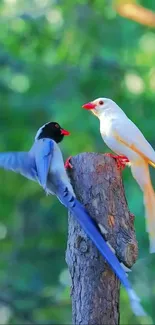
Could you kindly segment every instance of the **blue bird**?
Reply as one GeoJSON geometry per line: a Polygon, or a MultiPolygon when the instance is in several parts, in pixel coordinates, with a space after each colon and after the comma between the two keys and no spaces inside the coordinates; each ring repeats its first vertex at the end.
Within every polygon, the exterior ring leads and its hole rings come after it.
{"type": "Polygon", "coordinates": [[[0,168],[11,170],[22,175],[31,180],[38,182],[47,194],[54,194],[66,208],[71,211],[90,239],[91,239],[102,255],[107,261],[126,289],[129,296],[133,312],[138,316],[142,316],[147,315],[140,304],[140,300],[134,291],[127,277],[124,266],[120,263],[110,245],[103,237],[98,226],[89,215],[87,211],[83,206],[76,198],[72,187],[66,172],[62,155],[58,143],[62,141],[64,137],[70,134],[69,132],[65,130],[56,122],[49,122],[41,127],[36,134],[34,143],[29,152],[12,152],[0,153],[0,168]]]}

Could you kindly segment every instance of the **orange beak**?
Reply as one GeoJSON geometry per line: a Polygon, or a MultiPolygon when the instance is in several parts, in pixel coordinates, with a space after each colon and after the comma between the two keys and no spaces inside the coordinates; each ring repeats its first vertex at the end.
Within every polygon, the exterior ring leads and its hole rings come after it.
{"type": "Polygon", "coordinates": [[[97,105],[91,102],[85,104],[81,107],[88,110],[95,109],[96,106],[97,105]]]}
{"type": "Polygon", "coordinates": [[[61,134],[65,136],[71,135],[70,134],[70,132],[64,129],[61,129],[61,134]]]}

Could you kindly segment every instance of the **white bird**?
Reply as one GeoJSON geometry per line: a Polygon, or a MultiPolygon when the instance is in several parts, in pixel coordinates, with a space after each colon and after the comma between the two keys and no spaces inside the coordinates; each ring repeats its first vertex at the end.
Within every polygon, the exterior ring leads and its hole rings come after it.
{"type": "Polygon", "coordinates": [[[140,187],[143,192],[144,198],[145,214],[146,218],[147,230],[149,234],[150,246],[150,251],[151,253],[155,252],[155,194],[152,185],[150,177],[149,169],[149,165],[152,165],[155,169],[155,152],[136,125],[131,121],[123,111],[115,102],[110,99],[106,98],[98,98],[98,99],[83,105],[83,108],[91,110],[93,114],[99,118],[100,122],[100,132],[103,139],[107,146],[118,155],[118,160],[124,162],[129,160],[132,174],[136,180],[140,187]],[[126,156],[128,159],[126,161],[126,156]]]}

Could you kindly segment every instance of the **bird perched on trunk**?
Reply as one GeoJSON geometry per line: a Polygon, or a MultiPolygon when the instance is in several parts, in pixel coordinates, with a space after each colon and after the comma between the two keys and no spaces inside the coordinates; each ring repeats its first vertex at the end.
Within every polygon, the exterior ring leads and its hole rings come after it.
{"type": "Polygon", "coordinates": [[[136,315],[146,315],[140,304],[139,300],[132,288],[129,282],[125,271],[115,255],[102,236],[97,225],[95,223],[86,210],[76,198],[65,169],[62,155],[58,145],[56,144],[62,141],[64,137],[70,134],[69,132],[60,127],[59,123],[53,122],[49,122],[41,127],[37,132],[34,143],[29,152],[16,152],[0,153],[0,167],[9,170],[22,174],[27,178],[38,182],[43,188],[47,194],[54,194],[66,208],[70,210],[86,233],[91,239],[95,245],[109,264],[127,290],[131,303],[132,309],[136,315]]]}
{"type": "Polygon", "coordinates": [[[136,180],[144,194],[144,203],[146,212],[145,213],[146,218],[147,230],[149,234],[150,244],[150,251],[151,253],[155,252],[155,194],[151,182],[149,171],[149,164],[155,167],[155,152],[151,146],[147,141],[141,132],[116,103],[110,99],[106,98],[99,98],[82,106],[84,108],[92,111],[92,113],[98,117],[100,121],[100,132],[103,139],[107,146],[119,156],[114,156],[112,153],[112,157],[118,159],[119,164],[130,163],[132,174],[136,180]]]}

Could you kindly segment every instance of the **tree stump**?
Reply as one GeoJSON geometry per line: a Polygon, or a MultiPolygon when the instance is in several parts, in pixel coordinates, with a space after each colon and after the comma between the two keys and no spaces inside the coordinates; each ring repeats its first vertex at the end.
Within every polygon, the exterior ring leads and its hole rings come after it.
{"type": "MultiPolygon", "coordinates": [[[[91,217],[106,228],[108,232],[106,236],[111,245],[115,249],[117,257],[127,266],[131,267],[136,261],[138,251],[134,228],[134,218],[129,212],[126,200],[121,176],[121,172],[117,170],[115,160],[102,154],[92,153],[82,153],[72,158],[71,162],[74,168],[68,172],[73,187],[76,195],[79,200],[87,209],[91,217]]],[[[66,255],[66,259],[72,279],[72,288],[71,292],[72,302],[72,319],[74,325],[117,325],[119,322],[119,296],[120,282],[109,266],[100,254],[92,242],[87,236],[73,216],[69,213],[69,225],[68,242],[66,255]]]]}

